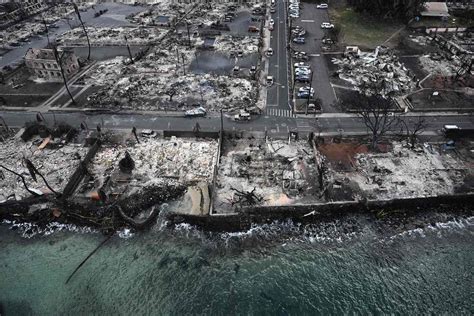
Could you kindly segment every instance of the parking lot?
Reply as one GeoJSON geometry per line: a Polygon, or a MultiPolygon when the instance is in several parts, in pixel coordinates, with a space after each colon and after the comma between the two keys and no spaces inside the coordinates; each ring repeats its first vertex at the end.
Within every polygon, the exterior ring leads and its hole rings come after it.
{"type": "MultiPolygon", "coordinates": [[[[315,92],[315,98],[319,98],[322,103],[322,113],[339,112],[334,105],[336,98],[334,91],[330,83],[329,74],[321,48],[321,41],[325,34],[326,30],[321,29],[321,23],[329,21],[327,10],[323,9],[316,9],[316,3],[300,2],[300,18],[292,18],[291,27],[301,26],[307,32],[304,36],[305,40],[304,44],[291,43],[292,51],[305,51],[310,58],[306,63],[310,65],[313,72],[312,85],[315,92]]],[[[289,92],[293,97],[293,101],[297,104],[305,103],[306,100],[296,98],[297,92],[300,87],[309,85],[309,83],[302,84],[300,83],[295,83],[294,93],[289,92]]],[[[291,60],[292,65],[300,60],[291,60]]],[[[294,77],[293,73],[289,76],[292,81],[294,77]]],[[[292,67],[292,73],[295,67],[292,67]]]]}

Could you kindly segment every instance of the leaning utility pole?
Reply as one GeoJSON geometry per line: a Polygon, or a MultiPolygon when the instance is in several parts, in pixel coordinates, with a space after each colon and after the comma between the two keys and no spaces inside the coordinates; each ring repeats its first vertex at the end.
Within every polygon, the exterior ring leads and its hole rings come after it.
{"type": "Polygon", "coordinates": [[[87,60],[90,60],[90,56],[91,48],[89,37],[87,31],[83,22],[82,19],[80,12],[78,8],[77,4],[74,3],[72,4],[80,22],[86,37],[88,45],[88,55],[87,60]]]}
{"type": "Polygon", "coordinates": [[[67,80],[65,75],[62,63],[62,58],[64,55],[64,51],[60,56],[56,46],[53,46],[53,51],[55,59],[59,67],[63,80],[65,87],[71,99],[72,103],[72,104],[76,104],[76,103],[71,93],[67,84],[67,80]]]}
{"type": "Polygon", "coordinates": [[[45,29],[47,38],[48,46],[49,48],[50,44],[49,32],[48,29],[47,24],[44,18],[42,19],[45,29]]]}
{"type": "Polygon", "coordinates": [[[132,55],[128,42],[127,36],[125,34],[124,37],[126,45],[129,55],[130,59],[132,64],[134,64],[133,56],[132,55]]]}

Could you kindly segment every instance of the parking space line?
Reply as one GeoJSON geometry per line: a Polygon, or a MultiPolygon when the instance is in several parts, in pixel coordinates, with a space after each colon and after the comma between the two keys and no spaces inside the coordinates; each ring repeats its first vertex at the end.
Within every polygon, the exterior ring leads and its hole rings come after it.
{"type": "Polygon", "coordinates": [[[301,20],[302,23],[313,23],[316,21],[312,20],[301,20]]]}

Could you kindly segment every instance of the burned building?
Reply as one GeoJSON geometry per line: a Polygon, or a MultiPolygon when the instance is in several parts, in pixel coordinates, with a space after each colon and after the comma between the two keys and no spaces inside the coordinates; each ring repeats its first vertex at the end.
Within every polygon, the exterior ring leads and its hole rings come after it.
{"type": "MultiPolygon", "coordinates": [[[[52,49],[44,49],[30,48],[25,55],[25,64],[32,74],[36,75],[36,77],[45,79],[49,81],[61,81],[62,79],[61,70],[56,60],[52,49]]],[[[75,74],[80,69],[78,60],[74,53],[69,51],[58,52],[61,56],[61,65],[64,71],[64,75],[68,78],[75,74]]]]}

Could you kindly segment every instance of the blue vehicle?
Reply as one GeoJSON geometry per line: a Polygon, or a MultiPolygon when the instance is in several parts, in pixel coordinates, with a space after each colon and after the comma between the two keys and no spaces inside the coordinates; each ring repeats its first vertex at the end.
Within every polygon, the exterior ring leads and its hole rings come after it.
{"type": "Polygon", "coordinates": [[[305,42],[305,38],[301,37],[297,37],[293,39],[293,42],[299,44],[304,44],[305,42]]]}
{"type": "Polygon", "coordinates": [[[310,81],[310,77],[306,75],[300,75],[295,77],[295,81],[300,82],[308,82],[310,81]]]}
{"type": "Polygon", "coordinates": [[[298,92],[297,95],[298,98],[306,98],[311,97],[311,99],[314,95],[314,93],[309,93],[309,91],[304,91],[302,92],[298,92]]]}

